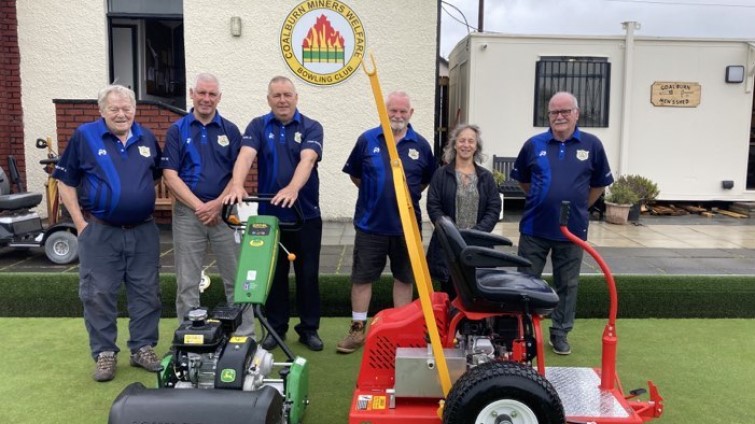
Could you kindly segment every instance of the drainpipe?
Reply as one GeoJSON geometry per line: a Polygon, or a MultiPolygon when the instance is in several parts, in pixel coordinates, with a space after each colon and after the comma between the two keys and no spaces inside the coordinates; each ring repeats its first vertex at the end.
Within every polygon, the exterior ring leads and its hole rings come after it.
{"type": "Polygon", "coordinates": [[[619,144],[619,164],[617,176],[623,175],[628,172],[629,155],[628,151],[629,147],[631,115],[631,106],[633,75],[634,30],[640,30],[640,26],[639,22],[629,21],[622,23],[622,28],[626,30],[625,43],[623,90],[622,98],[623,102],[622,107],[619,144]]]}
{"type": "Polygon", "coordinates": [[[755,75],[755,44],[748,41],[748,49],[746,67],[746,71],[745,92],[749,93],[753,91],[753,75],[755,75]]]}

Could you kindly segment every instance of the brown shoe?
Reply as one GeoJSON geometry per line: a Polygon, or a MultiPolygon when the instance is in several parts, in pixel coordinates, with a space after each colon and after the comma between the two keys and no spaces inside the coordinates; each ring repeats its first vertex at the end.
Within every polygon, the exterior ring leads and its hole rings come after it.
{"type": "Polygon", "coordinates": [[[111,351],[106,351],[99,354],[97,358],[95,370],[93,374],[93,378],[95,381],[102,382],[110,381],[114,378],[116,369],[117,359],[115,352],[111,351]]]}
{"type": "Polygon", "coordinates": [[[366,321],[352,321],[352,323],[349,332],[344,339],[337,343],[337,351],[341,353],[352,353],[365,344],[365,337],[366,321]]]}
{"type": "Polygon", "coordinates": [[[156,354],[151,346],[147,345],[141,348],[130,356],[130,365],[136,367],[141,367],[152,372],[159,372],[162,368],[161,364],[156,354]]]}

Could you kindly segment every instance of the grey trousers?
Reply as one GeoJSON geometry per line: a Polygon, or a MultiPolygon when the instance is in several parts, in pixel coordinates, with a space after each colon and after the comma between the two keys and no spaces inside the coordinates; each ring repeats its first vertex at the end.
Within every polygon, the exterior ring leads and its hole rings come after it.
{"type": "Polygon", "coordinates": [[[578,292],[579,276],[583,254],[582,248],[568,241],[557,241],[520,234],[518,249],[518,255],[530,260],[533,265],[529,268],[519,268],[519,271],[534,274],[540,278],[546,262],[547,256],[550,252],[553,271],[553,283],[559,298],[559,303],[551,315],[551,321],[550,333],[551,337],[558,336],[564,336],[573,329],[576,312],[576,307],[578,292]]]}
{"type": "Polygon", "coordinates": [[[91,220],[88,225],[78,237],[80,265],[80,278],[79,295],[84,307],[84,319],[89,338],[91,354],[95,361],[100,352],[110,351],[117,352],[117,300],[121,285],[125,284],[130,337],[127,344],[132,353],[147,345],[154,347],[158,341],[158,327],[161,310],[160,290],[158,277],[159,261],[159,232],[155,223],[150,221],[129,229],[104,225],[91,220]]]}
{"type": "MultiPolygon", "coordinates": [[[[200,306],[199,284],[204,260],[209,246],[215,255],[216,262],[223,283],[227,301],[229,305],[233,304],[235,282],[240,251],[239,245],[235,242],[233,230],[222,222],[214,226],[207,226],[197,219],[192,209],[176,200],[173,211],[172,228],[177,285],[176,302],[176,310],[179,323],[183,322],[184,317],[192,308],[200,306]]],[[[251,304],[243,314],[241,326],[236,330],[236,334],[255,337],[254,320],[254,314],[251,304]]],[[[216,305],[207,305],[211,307],[216,305]]]]}

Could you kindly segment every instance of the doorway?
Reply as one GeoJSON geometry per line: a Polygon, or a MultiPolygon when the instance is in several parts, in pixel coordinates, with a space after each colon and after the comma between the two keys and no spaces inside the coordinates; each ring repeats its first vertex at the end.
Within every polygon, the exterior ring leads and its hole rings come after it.
{"type": "Polygon", "coordinates": [[[138,100],[153,100],[181,109],[186,109],[186,98],[184,29],[182,0],[165,0],[158,2],[142,0],[138,1],[124,0],[108,0],[108,7],[110,63],[110,81],[132,88],[138,100]]]}

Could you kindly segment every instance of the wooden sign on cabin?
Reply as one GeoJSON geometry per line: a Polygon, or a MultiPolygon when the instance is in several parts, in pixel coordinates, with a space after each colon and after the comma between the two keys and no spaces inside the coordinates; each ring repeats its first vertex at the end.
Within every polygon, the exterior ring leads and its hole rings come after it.
{"type": "Polygon", "coordinates": [[[701,92],[701,84],[693,82],[675,82],[653,82],[651,89],[651,103],[657,107],[696,107],[700,104],[701,92]]]}

